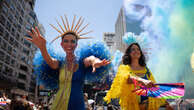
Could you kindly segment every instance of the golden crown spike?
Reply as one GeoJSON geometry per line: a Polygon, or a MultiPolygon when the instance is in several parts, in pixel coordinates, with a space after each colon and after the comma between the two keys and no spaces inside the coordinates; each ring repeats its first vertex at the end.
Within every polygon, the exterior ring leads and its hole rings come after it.
{"type": "Polygon", "coordinates": [[[61,19],[66,31],[67,31],[67,27],[66,27],[63,17],[61,15],[61,19]]]}
{"type": "Polygon", "coordinates": [[[77,32],[78,34],[84,30],[89,24],[90,23],[87,24],[81,29],[77,32]]]}
{"type": "Polygon", "coordinates": [[[68,20],[66,14],[65,16],[65,20],[67,24],[68,30],[69,32],[70,30],[70,28],[68,20]]]}
{"type": "Polygon", "coordinates": [[[71,32],[73,29],[76,17],[75,15],[73,18],[72,26],[71,27],[71,32]]]}
{"type": "Polygon", "coordinates": [[[76,35],[77,39],[87,39],[92,37],[83,37],[83,35],[86,35],[94,31],[90,31],[83,33],[82,32],[88,27],[89,23],[82,27],[82,25],[84,21],[84,19],[82,19],[82,17],[79,18],[77,22],[78,23],[74,23],[76,22],[76,17],[74,14],[73,20],[71,26],[70,25],[70,24],[66,15],[64,15],[65,17],[65,21],[61,15],[61,19],[63,26],[57,21],[59,20],[56,20],[57,24],[58,25],[60,29],[59,29],[53,25],[51,24],[50,23],[51,27],[52,27],[58,32],[61,34],[55,38],[51,41],[51,43],[53,42],[60,37],[61,37],[68,33],[74,33],[76,35]]]}
{"type": "Polygon", "coordinates": [[[84,18],[83,20],[81,19],[80,23],[79,23],[77,28],[75,28],[76,33],[77,32],[83,23],[84,22],[84,18]]]}
{"type": "Polygon", "coordinates": [[[59,26],[63,32],[63,33],[66,32],[62,27],[57,20],[56,18],[56,21],[59,26]]]}
{"type": "Polygon", "coordinates": [[[73,30],[74,31],[75,31],[80,22],[82,17],[80,17],[76,25],[73,30]]]}

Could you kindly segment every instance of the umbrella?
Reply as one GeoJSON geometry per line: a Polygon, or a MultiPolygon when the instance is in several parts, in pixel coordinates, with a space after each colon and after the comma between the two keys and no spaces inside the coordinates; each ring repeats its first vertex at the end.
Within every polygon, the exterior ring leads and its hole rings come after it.
{"type": "Polygon", "coordinates": [[[140,87],[135,89],[136,90],[131,91],[137,94],[138,95],[152,97],[158,98],[169,99],[175,99],[180,98],[184,96],[184,83],[157,83],[155,87],[147,88],[144,86],[140,85],[140,87]]]}

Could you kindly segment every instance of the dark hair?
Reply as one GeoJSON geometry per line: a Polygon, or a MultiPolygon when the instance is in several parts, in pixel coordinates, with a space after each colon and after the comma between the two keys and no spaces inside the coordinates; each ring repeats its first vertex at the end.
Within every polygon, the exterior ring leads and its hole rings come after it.
{"type": "Polygon", "coordinates": [[[69,32],[65,33],[62,37],[63,40],[64,36],[68,35],[72,35],[76,37],[76,41],[78,38],[78,37],[74,32],[69,32]]]}
{"type": "Polygon", "coordinates": [[[139,64],[142,66],[146,66],[145,60],[146,60],[144,55],[141,49],[141,48],[138,43],[133,43],[130,45],[129,46],[126,50],[124,56],[122,57],[122,61],[124,65],[130,65],[131,63],[131,59],[130,55],[131,51],[131,47],[134,45],[138,46],[138,47],[140,50],[141,55],[139,60],[139,64]]]}

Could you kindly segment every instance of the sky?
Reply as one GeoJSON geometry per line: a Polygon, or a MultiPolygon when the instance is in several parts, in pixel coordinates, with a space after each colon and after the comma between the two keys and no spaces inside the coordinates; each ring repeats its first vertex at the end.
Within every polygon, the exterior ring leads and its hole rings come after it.
{"type": "Polygon", "coordinates": [[[95,31],[88,35],[89,36],[94,38],[92,39],[102,40],[103,32],[114,32],[115,30],[115,23],[121,7],[122,7],[123,1],[121,0],[36,0],[35,6],[35,10],[39,23],[43,24],[44,27],[46,32],[45,36],[48,42],[50,42],[55,37],[59,35],[49,24],[53,24],[53,25],[57,26],[56,19],[60,22],[60,16],[64,16],[64,14],[65,14],[69,17],[67,18],[72,20],[74,15],[77,15],[78,17],[83,16],[85,19],[85,24],[90,23],[88,27],[85,32],[91,30],[95,31]]]}

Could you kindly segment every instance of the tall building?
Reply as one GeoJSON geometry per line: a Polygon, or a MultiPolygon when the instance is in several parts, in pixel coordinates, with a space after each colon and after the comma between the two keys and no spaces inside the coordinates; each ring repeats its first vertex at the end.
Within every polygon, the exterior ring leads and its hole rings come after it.
{"type": "Polygon", "coordinates": [[[103,39],[104,41],[111,51],[115,51],[113,50],[114,48],[114,44],[115,42],[114,37],[115,39],[115,34],[111,32],[107,32],[103,33],[103,39]]]}
{"type": "Polygon", "coordinates": [[[125,34],[126,30],[126,23],[125,14],[123,8],[121,8],[117,19],[115,25],[115,42],[116,40],[115,45],[116,49],[121,50],[119,51],[124,51],[125,47],[124,49],[125,45],[122,41],[122,36],[125,34]]]}
{"type": "MultiPolygon", "coordinates": [[[[115,24],[115,42],[116,40],[115,44],[116,48],[117,49],[123,52],[126,50],[127,46],[127,45],[122,42],[122,38],[126,32],[132,32],[137,35],[138,35],[144,30],[141,27],[141,25],[142,19],[138,20],[133,18],[133,17],[126,13],[125,9],[124,8],[123,6],[120,10],[118,17],[115,24]]],[[[143,10],[141,9],[145,9],[145,7],[143,6],[134,4],[133,7],[134,5],[134,7],[137,12],[143,10]]],[[[151,12],[147,12],[145,16],[149,16],[151,12]]]]}
{"type": "Polygon", "coordinates": [[[31,97],[34,97],[36,83],[35,82],[35,76],[32,74],[33,70],[33,66],[32,62],[36,48],[33,44],[23,38],[27,35],[27,30],[29,30],[34,26],[38,26],[38,21],[36,15],[34,11],[35,0],[1,0],[0,5],[0,90],[4,90],[8,93],[10,94],[27,95],[31,97]]]}

